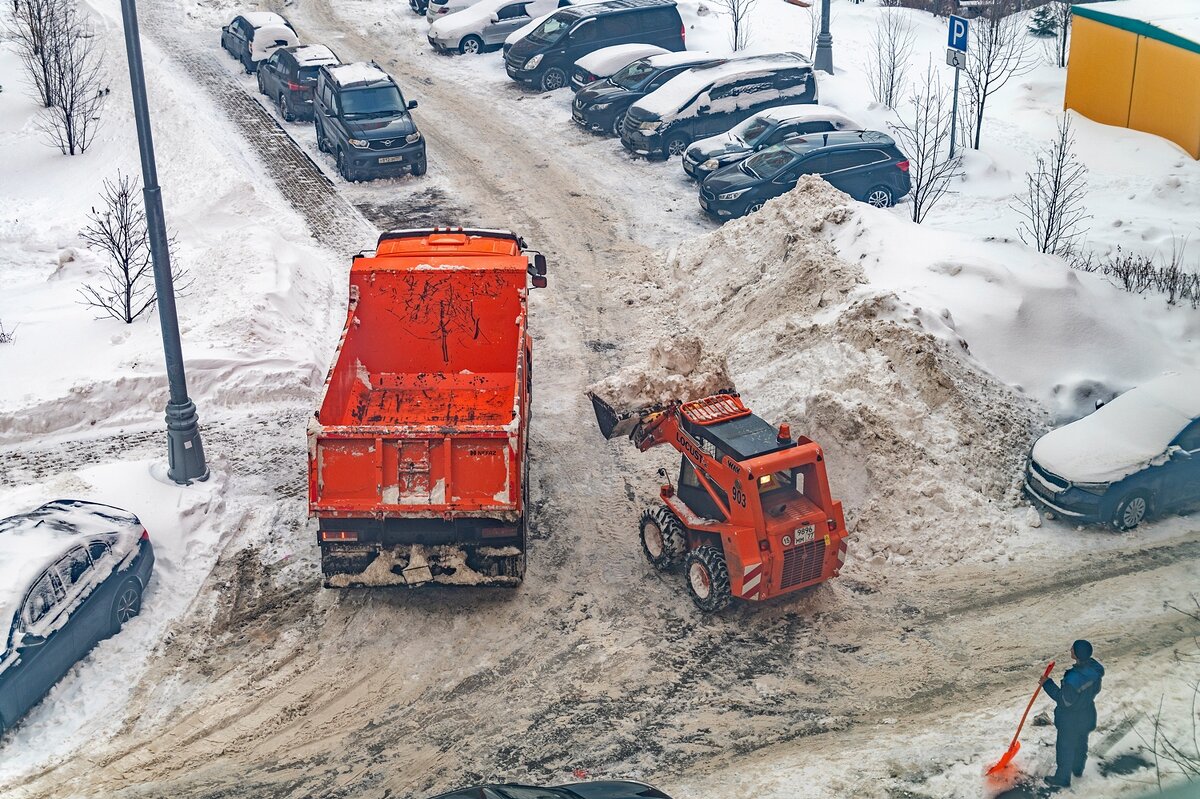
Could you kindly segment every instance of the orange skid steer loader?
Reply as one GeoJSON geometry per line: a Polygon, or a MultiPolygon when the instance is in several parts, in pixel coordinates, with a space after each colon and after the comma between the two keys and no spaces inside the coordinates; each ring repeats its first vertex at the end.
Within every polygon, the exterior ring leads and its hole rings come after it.
{"type": "Polygon", "coordinates": [[[821,447],[806,437],[792,438],[787,424],[777,429],[751,412],[734,391],[690,401],[675,401],[622,412],[590,392],[600,430],[608,440],[626,433],[641,452],[666,443],[682,453],[677,486],[668,482],[659,489],[663,504],[646,510],[641,517],[640,534],[644,554],[654,567],[665,572],[683,563],[688,591],[701,611],[718,612],[734,599],[761,601],[809,587],[838,575],[846,556],[846,531],[841,503],[831,497],[821,447]]]}

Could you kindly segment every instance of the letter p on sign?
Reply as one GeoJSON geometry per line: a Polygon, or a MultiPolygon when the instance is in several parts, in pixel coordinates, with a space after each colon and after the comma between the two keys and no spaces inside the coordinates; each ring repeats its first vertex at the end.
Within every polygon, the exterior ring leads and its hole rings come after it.
{"type": "Polygon", "coordinates": [[[948,48],[966,53],[968,44],[968,20],[958,16],[951,15],[949,19],[948,42],[948,48]]]}

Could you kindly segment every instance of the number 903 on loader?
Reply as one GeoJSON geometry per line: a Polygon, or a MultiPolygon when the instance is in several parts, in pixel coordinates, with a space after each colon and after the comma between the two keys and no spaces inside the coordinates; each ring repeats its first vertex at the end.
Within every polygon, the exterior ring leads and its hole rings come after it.
{"type": "Polygon", "coordinates": [[[822,448],[805,436],[793,439],[787,424],[776,428],[750,411],[735,392],[725,392],[690,401],[675,401],[620,411],[601,397],[589,392],[601,432],[608,440],[626,434],[641,452],[662,444],[674,446],[682,454],[677,484],[666,483],[660,487],[661,504],[646,510],[640,520],[640,539],[646,557],[655,568],[666,572],[682,564],[688,591],[700,610],[715,613],[735,600],[762,601],[816,585],[838,575],[846,559],[847,536],[841,502],[831,497],[822,448]]]}

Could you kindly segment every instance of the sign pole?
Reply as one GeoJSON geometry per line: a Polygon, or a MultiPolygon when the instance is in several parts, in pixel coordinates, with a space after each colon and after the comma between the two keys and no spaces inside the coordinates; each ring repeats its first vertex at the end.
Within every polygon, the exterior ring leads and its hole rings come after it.
{"type": "Polygon", "coordinates": [[[969,24],[966,19],[952,14],[949,19],[947,50],[947,64],[953,67],[955,71],[952,104],[952,115],[950,129],[950,143],[949,154],[952,159],[956,149],[956,135],[960,80],[960,73],[964,66],[968,46],[969,24]]]}
{"type": "Polygon", "coordinates": [[[961,70],[956,68],[954,71],[954,81],[952,105],[952,116],[950,130],[950,136],[949,155],[952,159],[955,153],[957,114],[958,110],[960,74],[961,70]]]}

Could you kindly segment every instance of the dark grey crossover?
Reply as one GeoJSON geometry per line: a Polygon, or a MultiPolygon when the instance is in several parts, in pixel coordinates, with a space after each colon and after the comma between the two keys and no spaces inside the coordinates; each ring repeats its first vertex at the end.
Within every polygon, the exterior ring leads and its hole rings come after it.
{"type": "Polygon", "coordinates": [[[285,121],[306,120],[313,119],[313,103],[318,70],[322,66],[332,66],[340,63],[338,57],[325,45],[303,45],[278,49],[258,68],[257,77],[259,91],[270,99],[277,107],[280,115],[285,121]]]}
{"type": "Polygon", "coordinates": [[[572,117],[574,122],[587,129],[619,137],[626,113],[633,104],[687,70],[708,65],[724,60],[706,52],[679,51],[639,59],[627,65],[608,78],[585,86],[575,95],[572,105],[572,117]]]}

